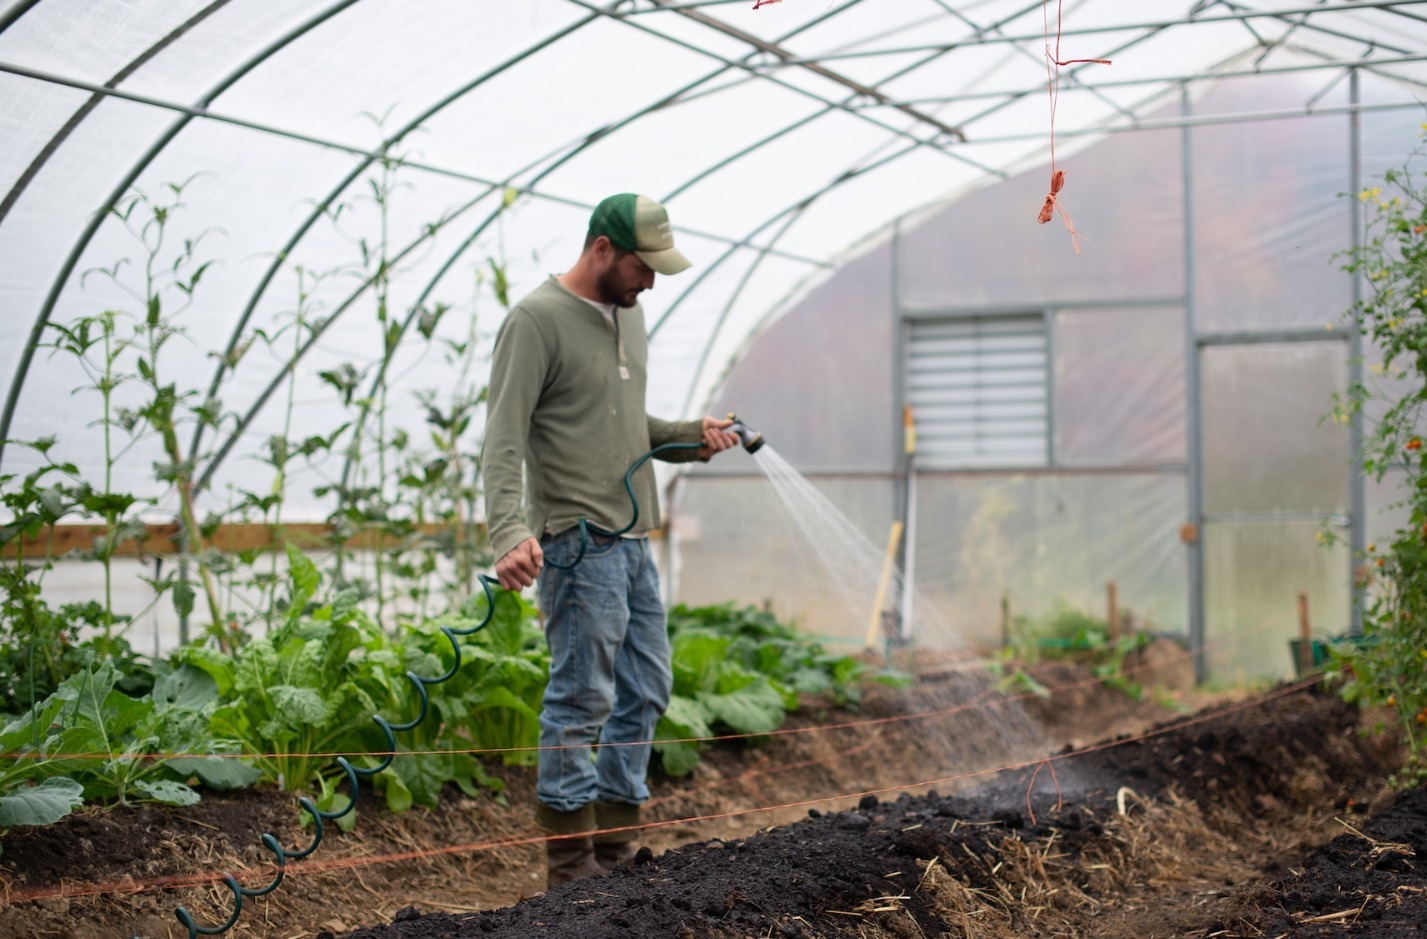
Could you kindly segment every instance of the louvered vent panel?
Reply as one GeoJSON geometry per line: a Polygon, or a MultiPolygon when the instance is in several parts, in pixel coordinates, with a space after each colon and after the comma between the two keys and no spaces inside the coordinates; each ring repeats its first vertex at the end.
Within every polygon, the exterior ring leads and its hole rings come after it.
{"type": "Polygon", "coordinates": [[[1044,320],[1039,314],[911,323],[906,375],[907,398],[914,411],[917,430],[917,463],[926,467],[962,468],[1047,465],[1048,459],[1049,408],[1048,403],[1048,345],[1044,320]]]}

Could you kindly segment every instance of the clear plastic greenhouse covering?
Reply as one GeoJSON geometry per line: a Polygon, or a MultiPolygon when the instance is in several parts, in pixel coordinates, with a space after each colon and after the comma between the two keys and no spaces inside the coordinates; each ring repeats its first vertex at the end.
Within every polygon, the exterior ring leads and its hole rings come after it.
{"type": "MultiPolygon", "coordinates": [[[[1314,601],[1338,615],[1348,602],[1347,558],[1294,547],[1323,523],[1387,525],[1355,504],[1345,433],[1318,425],[1318,398],[1348,380],[1349,342],[1335,332],[1352,288],[1331,257],[1352,243],[1354,218],[1341,194],[1404,159],[1417,142],[1427,70],[1427,9],[1422,3],[1166,0],[627,0],[322,0],[24,0],[0,4],[0,377],[0,474],[24,474],[53,459],[101,474],[106,446],[96,375],[63,349],[66,327],[112,310],[128,325],[145,322],[150,274],[177,328],[157,355],[136,346],[114,351],[125,373],[149,367],[214,422],[182,429],[204,510],[217,513],[273,486],[272,438],[349,434],[361,399],[380,390],[390,427],[424,437],[430,413],[483,383],[503,297],[515,300],[577,256],[591,207],[608,193],[635,190],[665,201],[691,272],[661,280],[643,301],[651,331],[650,412],[669,419],[737,408],[798,468],[838,490],[837,503],[880,545],[905,493],[900,406],[931,391],[912,386],[911,335],[992,355],[1019,328],[1028,388],[1043,405],[1002,414],[1010,439],[1000,450],[924,435],[915,547],[915,582],[973,637],[995,629],[1000,595],[1081,603],[1107,579],[1167,631],[1260,615],[1236,584],[1259,559],[1319,566],[1314,601]],[[1035,224],[1049,187],[1052,145],[1081,250],[1059,218],[1035,224]],[[1186,565],[1181,526],[1198,518],[1201,574],[1186,565]],[[163,244],[142,239],[155,210],[164,211],[163,244]],[[47,456],[21,443],[54,438],[47,456]]],[[[677,593],[690,599],[765,598],[786,578],[779,601],[807,620],[825,615],[831,600],[781,567],[787,545],[719,508],[767,500],[747,466],[729,462],[687,475],[675,489],[677,593]]],[[[289,518],[325,519],[354,473],[338,444],[290,469],[289,518]]],[[[122,445],[110,486],[158,498],[156,514],[174,511],[163,441],[151,435],[122,445]]],[[[842,611],[824,631],[860,637],[866,613],[842,611]]],[[[117,421],[142,402],[130,382],[110,402],[117,421]]],[[[370,483],[382,455],[366,451],[355,461],[370,483]]],[[[1369,486],[1370,507],[1392,499],[1369,486]]]]}

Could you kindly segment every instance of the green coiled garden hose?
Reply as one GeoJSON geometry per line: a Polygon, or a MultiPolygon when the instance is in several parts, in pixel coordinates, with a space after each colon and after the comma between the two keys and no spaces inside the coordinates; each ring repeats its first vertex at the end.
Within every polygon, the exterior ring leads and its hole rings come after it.
{"type": "Polygon", "coordinates": [[[546,557],[545,563],[554,568],[566,570],[573,568],[582,560],[589,545],[589,537],[590,533],[607,538],[617,538],[630,531],[638,521],[640,509],[633,487],[632,478],[639,468],[650,459],[660,453],[676,450],[696,450],[702,448],[703,443],[669,443],[655,447],[633,462],[625,473],[623,484],[632,505],[632,516],[628,524],[617,530],[611,531],[597,526],[582,517],[577,524],[580,534],[580,547],[574,559],[568,564],[558,564],[546,557]]]}
{"type": "MultiPolygon", "coordinates": [[[[323,839],[325,821],[334,821],[348,815],[355,808],[359,793],[359,777],[374,777],[392,764],[397,751],[395,733],[413,729],[424,721],[429,708],[428,687],[450,680],[461,666],[461,653],[456,637],[472,635],[485,627],[494,615],[496,596],[492,588],[499,583],[493,578],[481,573],[478,578],[487,600],[485,615],[477,625],[464,629],[442,626],[441,630],[452,644],[454,661],[445,674],[432,678],[420,676],[411,671],[405,673],[420,698],[420,711],[414,719],[400,724],[392,724],[379,714],[372,717],[386,738],[387,748],[379,765],[367,768],[356,767],[343,755],[335,760],[346,776],[350,794],[347,804],[338,811],[323,811],[307,796],[298,797],[299,807],[313,819],[314,833],[311,843],[300,851],[288,851],[271,833],[264,833],[260,840],[276,859],[277,871],[270,883],[260,888],[244,888],[231,873],[225,872],[221,879],[233,894],[233,909],[228,919],[220,925],[209,927],[198,925],[189,911],[181,905],[175,911],[176,918],[188,931],[189,938],[224,933],[235,925],[241,915],[244,898],[263,896],[275,890],[283,881],[288,860],[303,860],[315,851],[323,839]]],[[[632,529],[639,519],[640,508],[632,484],[632,477],[644,463],[658,454],[674,450],[702,448],[703,443],[669,443],[654,448],[631,464],[624,477],[624,486],[632,505],[632,517],[627,525],[615,531],[606,530],[582,518],[578,524],[581,540],[580,549],[573,561],[563,566],[546,560],[554,568],[569,569],[578,564],[585,554],[591,533],[605,537],[619,537],[632,529]]]]}

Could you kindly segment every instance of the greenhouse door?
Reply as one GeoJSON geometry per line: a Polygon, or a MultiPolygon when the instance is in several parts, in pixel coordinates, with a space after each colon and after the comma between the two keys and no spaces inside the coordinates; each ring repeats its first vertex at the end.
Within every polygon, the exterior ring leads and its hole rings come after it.
{"type": "Polygon", "coordinates": [[[1329,417],[1334,393],[1345,389],[1348,379],[1347,343],[1336,332],[1324,338],[1267,341],[1250,336],[1200,340],[1201,459],[1204,675],[1210,679],[1293,675],[1294,667],[1288,644],[1299,632],[1299,594],[1304,594],[1315,635],[1338,635],[1349,629],[1351,601],[1349,535],[1351,458],[1348,428],[1329,417]]]}

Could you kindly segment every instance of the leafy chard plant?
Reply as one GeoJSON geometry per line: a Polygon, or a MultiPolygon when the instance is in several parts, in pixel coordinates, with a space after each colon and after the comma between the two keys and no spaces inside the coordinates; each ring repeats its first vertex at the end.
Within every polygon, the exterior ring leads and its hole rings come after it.
{"type": "Polygon", "coordinates": [[[381,752],[386,743],[371,723],[372,714],[395,713],[400,701],[397,689],[404,680],[399,658],[370,618],[360,609],[355,591],[338,592],[330,601],[318,603],[321,577],[314,563],[295,548],[288,547],[289,591],[283,621],[272,636],[253,638],[231,656],[215,650],[191,647],[180,651],[180,660],[206,672],[214,681],[224,702],[213,713],[208,729],[215,737],[236,742],[252,759],[263,779],[291,791],[310,787],[332,768],[333,754],[381,752]]]}
{"type": "MultiPolygon", "coordinates": [[[[486,772],[476,752],[497,753],[506,765],[534,765],[538,743],[540,702],[548,677],[548,655],[533,607],[517,594],[498,593],[496,609],[483,630],[460,638],[461,667],[447,681],[429,686],[430,708],[427,719],[399,739],[403,750],[416,751],[398,756],[388,772],[376,778],[377,787],[385,790],[388,806],[398,811],[415,802],[434,807],[444,784],[452,781],[470,796],[481,788],[499,793],[504,784],[486,772]]],[[[406,663],[419,675],[443,675],[452,663],[452,647],[441,627],[466,630],[486,619],[483,595],[457,611],[404,629],[401,638],[406,663]]],[[[408,699],[407,710],[413,713],[418,703],[408,699]]]]}
{"type": "Polygon", "coordinates": [[[835,706],[856,707],[861,701],[861,685],[869,681],[896,686],[908,684],[909,677],[894,671],[876,671],[852,656],[828,654],[816,640],[777,620],[770,611],[728,604],[695,608],[678,605],[669,614],[675,684],[670,705],[656,730],[656,747],[667,773],[684,776],[698,764],[703,739],[719,734],[760,735],[776,730],[800,706],[799,694],[827,694],[835,706]]]}

